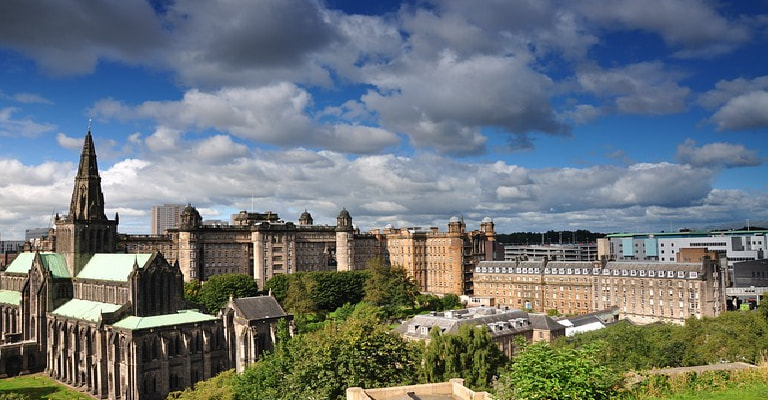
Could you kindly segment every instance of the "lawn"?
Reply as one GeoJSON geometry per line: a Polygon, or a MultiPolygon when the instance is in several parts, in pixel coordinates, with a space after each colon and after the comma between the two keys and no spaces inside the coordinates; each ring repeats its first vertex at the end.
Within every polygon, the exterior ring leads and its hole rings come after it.
{"type": "Polygon", "coordinates": [[[15,393],[21,394],[26,396],[31,400],[92,400],[93,398],[58,383],[46,375],[42,374],[35,374],[11,378],[0,379],[0,395],[15,393]]]}

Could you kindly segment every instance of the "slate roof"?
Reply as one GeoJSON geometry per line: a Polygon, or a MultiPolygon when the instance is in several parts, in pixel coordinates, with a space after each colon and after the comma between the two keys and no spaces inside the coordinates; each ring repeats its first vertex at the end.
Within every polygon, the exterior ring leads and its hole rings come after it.
{"type": "Polygon", "coordinates": [[[270,296],[255,296],[257,297],[237,298],[233,299],[234,304],[242,314],[245,319],[250,320],[255,320],[277,318],[288,316],[278,303],[274,297],[270,296]]]}
{"type": "Polygon", "coordinates": [[[94,322],[98,322],[102,313],[110,313],[118,310],[121,306],[116,304],[99,302],[79,299],[72,299],[50,313],[52,314],[72,318],[94,322]]]}
{"type": "MultiPolygon", "coordinates": [[[[70,274],[66,264],[66,260],[60,254],[47,252],[41,252],[40,254],[43,265],[43,267],[51,272],[54,278],[71,278],[70,274]]],[[[34,261],[36,253],[26,252],[18,255],[5,270],[6,273],[14,273],[27,275],[34,261]]]]}
{"type": "Polygon", "coordinates": [[[175,314],[165,314],[145,317],[129,316],[117,322],[112,326],[130,330],[137,330],[153,328],[157,327],[170,326],[189,324],[217,320],[218,318],[212,315],[206,314],[193,310],[181,310],[175,314]]]}
{"type": "Polygon", "coordinates": [[[78,279],[88,279],[126,282],[129,275],[133,270],[134,263],[138,264],[139,269],[144,268],[152,258],[153,254],[94,254],[77,276],[78,279]]]}
{"type": "Polygon", "coordinates": [[[12,305],[19,306],[21,301],[21,292],[9,290],[0,290],[0,303],[12,305]]]}
{"type": "Polygon", "coordinates": [[[563,330],[567,327],[557,322],[549,316],[541,314],[529,314],[529,318],[531,325],[534,329],[541,330],[547,330],[552,331],[563,330]]]}
{"type": "MultiPolygon", "coordinates": [[[[421,327],[426,327],[430,329],[434,326],[439,327],[443,333],[454,334],[458,332],[461,325],[470,324],[473,326],[486,325],[494,325],[499,323],[512,321],[520,319],[527,320],[530,314],[520,310],[504,310],[485,307],[479,307],[465,310],[455,310],[452,312],[418,315],[412,318],[394,329],[399,334],[414,338],[425,339],[430,335],[421,333],[421,327]],[[412,326],[415,327],[415,332],[408,329],[412,326]]],[[[496,336],[496,331],[491,331],[492,335],[496,336]]],[[[565,329],[561,325],[559,329],[565,329]]]]}

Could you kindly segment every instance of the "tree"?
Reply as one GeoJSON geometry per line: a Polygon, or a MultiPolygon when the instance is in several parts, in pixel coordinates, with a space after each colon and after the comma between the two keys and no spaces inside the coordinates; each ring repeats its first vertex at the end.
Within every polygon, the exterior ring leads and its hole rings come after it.
{"type": "Polygon", "coordinates": [[[365,296],[364,300],[378,306],[387,307],[409,307],[413,306],[418,290],[416,284],[410,280],[405,270],[400,266],[390,266],[378,258],[369,262],[367,267],[371,274],[365,282],[365,296]]]}
{"type": "Polygon", "coordinates": [[[255,296],[259,294],[257,283],[249,275],[243,274],[224,274],[222,275],[215,275],[211,277],[203,284],[198,293],[200,303],[205,306],[208,312],[214,313],[225,306],[230,296],[237,298],[255,296]]]}
{"type": "Polygon", "coordinates": [[[200,303],[199,297],[199,293],[201,286],[200,282],[196,280],[189,281],[184,284],[184,294],[185,300],[190,303],[199,305],[200,303]]]}
{"type": "Polygon", "coordinates": [[[546,343],[540,342],[523,348],[515,357],[508,371],[502,374],[497,385],[497,398],[501,400],[522,399],[534,400],[587,399],[608,399],[615,395],[622,382],[621,375],[615,373],[607,367],[599,364],[598,357],[599,349],[591,345],[580,349],[561,348],[556,349],[546,343]]]}
{"type": "Polygon", "coordinates": [[[188,388],[182,391],[173,392],[169,393],[168,399],[183,400],[233,400],[234,396],[232,386],[234,382],[235,374],[234,370],[228,370],[210,379],[196,383],[193,388],[188,388]]]}
{"type": "Polygon", "coordinates": [[[458,377],[464,378],[468,386],[478,390],[487,390],[491,388],[493,377],[498,374],[498,369],[506,363],[506,358],[501,352],[486,328],[475,327],[468,325],[462,325],[457,334],[442,334],[438,326],[433,327],[430,332],[430,341],[426,346],[424,356],[423,375],[428,382],[439,382],[458,377]]]}
{"type": "Polygon", "coordinates": [[[375,319],[361,319],[352,316],[346,323],[328,323],[321,331],[300,335],[277,347],[274,353],[265,356],[237,377],[233,388],[236,400],[255,399],[321,399],[340,400],[345,398],[345,389],[350,386],[377,387],[414,383],[421,354],[418,350],[414,351],[414,345],[391,333],[375,319]]]}
{"type": "Polygon", "coordinates": [[[445,294],[442,300],[443,309],[447,310],[458,309],[464,307],[458,295],[454,294],[445,294]]]}
{"type": "Polygon", "coordinates": [[[282,304],[284,301],[287,295],[290,282],[290,276],[285,274],[275,274],[274,276],[265,282],[264,291],[271,291],[272,294],[277,301],[282,304]]]}

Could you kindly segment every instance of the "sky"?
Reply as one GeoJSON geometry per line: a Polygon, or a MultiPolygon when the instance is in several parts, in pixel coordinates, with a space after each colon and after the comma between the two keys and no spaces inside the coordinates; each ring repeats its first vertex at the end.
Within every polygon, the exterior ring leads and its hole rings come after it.
{"type": "Polygon", "coordinates": [[[379,1],[331,0],[105,1],[101,2],[8,0],[0,2],[0,239],[23,239],[25,229],[50,226],[53,214],[67,214],[80,150],[89,126],[95,142],[108,216],[120,215],[120,233],[149,233],[151,205],[194,204],[205,219],[227,219],[239,210],[272,211],[292,222],[306,209],[318,224],[334,225],[337,212],[346,207],[362,232],[386,226],[446,229],[451,216],[463,217],[469,229],[477,229],[484,216],[493,218],[498,233],[585,229],[606,233],[708,228],[768,220],[768,0],[718,2],[705,0],[527,1],[379,1]]]}

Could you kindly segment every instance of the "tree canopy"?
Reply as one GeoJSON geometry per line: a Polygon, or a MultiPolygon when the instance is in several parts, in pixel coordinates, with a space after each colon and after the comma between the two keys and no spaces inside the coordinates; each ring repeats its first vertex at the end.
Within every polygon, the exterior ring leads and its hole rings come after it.
{"type": "Polygon", "coordinates": [[[225,306],[230,296],[237,298],[255,296],[259,294],[258,285],[249,275],[243,274],[225,274],[212,276],[199,288],[197,298],[198,302],[204,306],[208,312],[215,313],[221,308],[225,306]]]}
{"type": "Polygon", "coordinates": [[[404,307],[412,307],[418,293],[418,287],[408,276],[406,271],[400,266],[387,264],[380,259],[374,259],[368,263],[367,267],[370,274],[365,283],[365,295],[364,300],[374,305],[391,308],[404,307]]]}
{"type": "Polygon", "coordinates": [[[621,376],[599,362],[599,349],[591,345],[579,349],[563,348],[556,349],[543,341],[532,345],[525,346],[516,355],[508,370],[501,375],[497,387],[497,399],[502,400],[522,399],[535,400],[609,399],[616,394],[622,382],[621,376]]]}

